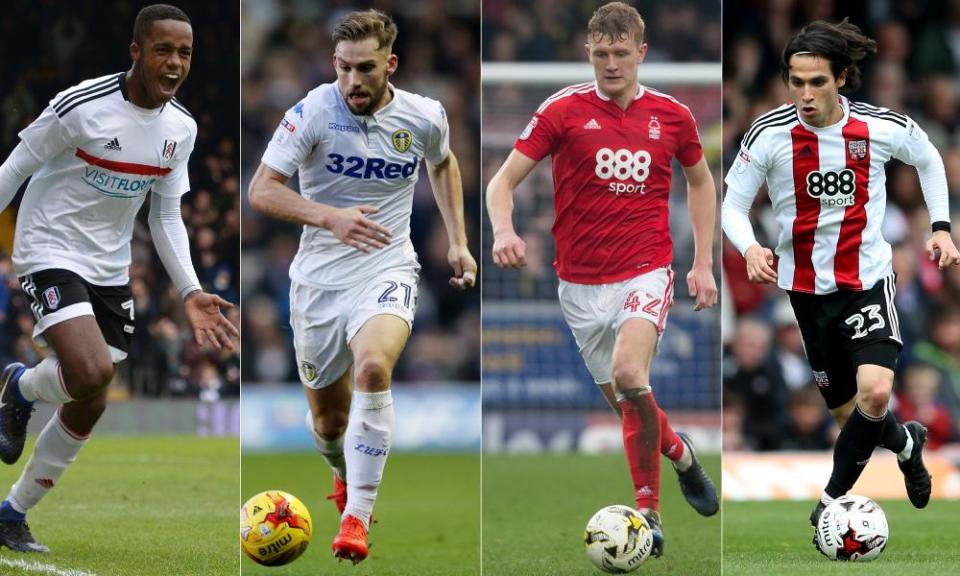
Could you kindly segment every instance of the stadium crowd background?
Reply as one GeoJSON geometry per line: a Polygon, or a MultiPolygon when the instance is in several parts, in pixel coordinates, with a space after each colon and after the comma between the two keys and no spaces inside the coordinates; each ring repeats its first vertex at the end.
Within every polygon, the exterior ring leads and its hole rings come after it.
{"type": "MultiPolygon", "coordinates": [[[[878,42],[878,53],[864,60],[862,87],[848,97],[908,114],[922,126],[945,160],[954,224],[960,207],[960,125],[957,106],[960,87],[960,0],[845,2],[741,1],[724,2],[725,13],[738,15],[728,20],[724,38],[724,171],[728,168],[752,119],[790,100],[778,69],[782,46],[805,23],[819,18],[837,22],[847,16],[878,42]]],[[[743,258],[726,240],[722,257],[725,275],[724,360],[724,446],[729,450],[825,449],[831,447],[838,432],[817,390],[805,358],[795,318],[784,292],[776,287],[751,284],[746,277],[743,258]]],[[[915,169],[898,162],[887,164],[887,210],[882,233],[894,248],[898,312],[905,344],[898,369],[892,406],[900,420],[917,419],[929,428],[929,450],[958,439],[956,423],[960,421],[960,267],[941,274],[924,253],[924,244],[930,234],[929,221],[915,169]]],[[[755,203],[752,218],[760,243],[773,248],[777,231],[765,190],[755,203]]]]}
{"type": "MultiPolygon", "coordinates": [[[[240,189],[238,171],[239,145],[236,126],[239,110],[237,87],[239,32],[237,3],[176,2],[193,21],[194,45],[191,73],[178,92],[178,99],[191,111],[198,124],[198,137],[190,162],[191,191],[183,197],[182,211],[190,239],[193,264],[205,289],[239,305],[239,261],[240,189]]],[[[84,80],[130,69],[129,48],[135,16],[144,3],[113,0],[109,4],[96,0],[41,0],[8,3],[0,16],[0,138],[0,159],[4,159],[19,141],[16,134],[38,116],[57,93],[84,80]]],[[[146,222],[147,206],[140,213],[134,235],[130,275],[136,313],[135,330],[129,358],[121,365],[110,392],[113,399],[132,396],[163,397],[184,396],[210,401],[239,394],[239,360],[236,355],[196,345],[183,317],[183,308],[153,248],[146,222]]],[[[16,360],[33,366],[45,352],[32,343],[33,316],[13,271],[10,256],[21,191],[0,220],[0,366],[16,360]]],[[[228,312],[230,319],[239,326],[239,307],[228,312]]]]}
{"type": "MultiPolygon", "coordinates": [[[[242,177],[244,191],[285,111],[318,85],[335,81],[331,35],[335,23],[353,9],[377,8],[391,15],[399,28],[394,48],[400,67],[391,80],[395,87],[439,100],[446,110],[450,128],[450,145],[459,162],[463,184],[465,217],[470,249],[477,261],[481,260],[478,224],[480,211],[479,172],[479,3],[438,0],[395,1],[383,0],[360,4],[342,1],[316,2],[244,1],[242,13],[243,40],[242,51],[242,177]]],[[[394,373],[394,381],[479,381],[480,290],[457,292],[446,284],[452,272],[446,260],[447,244],[445,229],[425,173],[422,169],[415,192],[410,232],[422,266],[414,331],[394,373]]],[[[243,383],[299,383],[289,324],[289,266],[298,246],[301,227],[263,217],[251,208],[244,192],[242,242],[243,286],[246,311],[243,320],[243,383]]]]}

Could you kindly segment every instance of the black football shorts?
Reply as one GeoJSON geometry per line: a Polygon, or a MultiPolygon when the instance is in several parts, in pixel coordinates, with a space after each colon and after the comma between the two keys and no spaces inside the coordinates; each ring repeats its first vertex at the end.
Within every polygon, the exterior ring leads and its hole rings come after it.
{"type": "Polygon", "coordinates": [[[60,322],[84,315],[93,314],[110,350],[111,356],[115,363],[126,358],[134,330],[134,303],[129,285],[119,286],[100,286],[91,284],[75,273],[61,269],[48,269],[23,276],[19,278],[23,290],[30,298],[30,306],[36,322],[33,338],[43,344],[42,334],[47,328],[60,322]]]}
{"type": "Polygon", "coordinates": [[[862,291],[841,290],[830,294],[820,295],[788,291],[801,333],[806,353],[814,374],[815,381],[829,408],[836,408],[848,402],[857,393],[856,376],[857,368],[864,364],[880,365],[894,371],[902,344],[898,317],[894,304],[895,288],[893,274],[876,283],[872,288],[862,291]]]}

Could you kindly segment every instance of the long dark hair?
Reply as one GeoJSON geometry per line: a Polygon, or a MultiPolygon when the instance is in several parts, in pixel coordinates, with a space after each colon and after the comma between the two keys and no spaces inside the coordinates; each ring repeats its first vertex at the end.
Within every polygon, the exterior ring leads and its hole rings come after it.
{"type": "Polygon", "coordinates": [[[841,22],[836,24],[823,21],[815,21],[805,26],[786,43],[781,58],[781,74],[784,81],[788,81],[790,57],[799,53],[808,53],[829,60],[833,75],[837,79],[846,71],[846,82],[841,90],[855,90],[860,86],[861,74],[858,64],[869,53],[874,53],[878,50],[876,41],[864,35],[860,28],[846,18],[841,22]]]}

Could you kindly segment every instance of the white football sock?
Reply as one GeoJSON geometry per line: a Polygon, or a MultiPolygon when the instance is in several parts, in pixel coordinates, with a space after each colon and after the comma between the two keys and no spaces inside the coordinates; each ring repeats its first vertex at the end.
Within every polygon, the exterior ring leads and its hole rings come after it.
{"type": "Polygon", "coordinates": [[[391,391],[368,393],[354,391],[353,404],[349,423],[346,432],[345,456],[347,467],[347,487],[348,491],[347,506],[343,515],[353,515],[368,525],[381,481],[395,423],[395,416],[391,391]]]}
{"type": "Polygon", "coordinates": [[[67,430],[56,412],[40,433],[30,459],[16,483],[12,487],[7,499],[16,511],[25,513],[39,502],[54,486],[68,466],[75,461],[78,453],[89,438],[79,438],[67,430]]]}
{"type": "Polygon", "coordinates": [[[343,436],[331,441],[326,440],[318,434],[314,428],[312,413],[308,410],[306,417],[306,425],[311,434],[320,453],[333,470],[336,475],[342,480],[346,480],[346,464],[343,447],[344,443],[343,436]]]}
{"type": "Polygon", "coordinates": [[[24,398],[31,402],[39,400],[46,402],[59,404],[68,403],[74,400],[67,390],[63,379],[59,360],[55,357],[48,357],[35,366],[26,370],[19,379],[19,388],[24,398]]]}
{"type": "Polygon", "coordinates": [[[904,425],[906,433],[906,442],[905,446],[903,450],[897,454],[897,458],[899,462],[904,462],[911,458],[914,442],[911,435],[904,425]]]}
{"type": "Polygon", "coordinates": [[[681,440],[683,447],[683,453],[679,459],[672,461],[673,467],[677,470],[683,472],[687,471],[692,466],[693,460],[692,449],[685,443],[681,440]]]}

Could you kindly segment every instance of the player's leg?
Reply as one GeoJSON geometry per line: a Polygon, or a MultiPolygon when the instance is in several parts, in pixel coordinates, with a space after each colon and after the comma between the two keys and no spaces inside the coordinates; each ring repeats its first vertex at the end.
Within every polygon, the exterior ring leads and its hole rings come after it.
{"type": "Polygon", "coordinates": [[[78,399],[65,402],[43,429],[38,437],[33,454],[0,508],[0,544],[23,551],[46,551],[45,547],[36,544],[25,522],[26,513],[38,503],[56,484],[66,469],[76,458],[106,406],[106,389],[114,373],[114,366],[106,343],[94,317],[83,315],[46,327],[43,336],[56,353],[56,359],[45,359],[58,367],[52,376],[45,373],[51,364],[34,369],[32,381],[23,387],[23,376],[16,382],[9,382],[20,387],[20,397],[33,398],[46,401],[64,401],[64,396],[78,399]]]}
{"type": "MultiPolygon", "coordinates": [[[[697,459],[689,436],[674,431],[665,412],[658,406],[661,439],[660,440],[660,453],[669,459],[678,475],[682,493],[689,504],[699,513],[705,516],[711,516],[719,510],[719,503],[715,488],[697,459]]],[[[616,414],[622,421],[622,410],[620,406],[620,400],[611,383],[597,384],[605,399],[616,414]]]]}
{"type": "Polygon", "coordinates": [[[614,386],[620,398],[624,448],[634,488],[637,509],[647,519],[654,531],[654,545],[651,555],[662,556],[663,544],[659,513],[660,449],[660,425],[658,409],[649,380],[650,368],[659,337],[656,325],[642,318],[629,318],[620,325],[615,342],[612,359],[612,377],[614,386]]]}
{"type": "Polygon", "coordinates": [[[395,420],[391,389],[392,371],[407,341],[410,331],[408,322],[397,316],[382,314],[370,318],[351,340],[350,347],[354,356],[354,391],[350,422],[347,427],[348,446],[347,450],[348,500],[347,513],[352,514],[367,522],[373,507],[389,449],[395,420]]]}
{"type": "Polygon", "coordinates": [[[354,391],[350,417],[346,432],[347,506],[343,514],[340,531],[334,539],[333,547],[336,557],[349,559],[356,563],[367,556],[366,534],[390,449],[395,420],[391,386],[393,369],[410,333],[409,320],[389,314],[379,314],[369,318],[350,341],[350,347],[354,357],[354,391]]]}
{"type": "MultiPolygon", "coordinates": [[[[899,423],[887,406],[893,386],[894,371],[888,367],[872,364],[861,364],[857,370],[857,397],[834,412],[839,422],[848,411],[834,450],[834,466],[830,481],[820,501],[827,503],[848,491],[859,477],[875,446],[886,448],[895,454],[902,472],[908,497],[915,507],[922,508],[928,503],[932,487],[930,476],[922,460],[922,450],[927,434],[926,429],[918,422],[899,423]]],[[[893,343],[883,342],[859,353],[889,365],[894,363],[898,350],[893,343]]]]}
{"type": "Polygon", "coordinates": [[[347,504],[346,463],[344,452],[344,436],[347,426],[351,401],[350,370],[348,369],[330,385],[321,388],[303,387],[310,407],[307,416],[307,426],[321,455],[331,468],[334,474],[334,492],[326,497],[335,503],[341,515],[347,504]]]}
{"type": "Polygon", "coordinates": [[[855,407],[841,430],[834,449],[832,474],[824,492],[826,498],[821,500],[826,503],[847,493],[859,477],[870,458],[875,447],[879,444],[887,414],[887,406],[893,383],[893,371],[883,366],[864,364],[857,368],[857,393],[855,407]]]}
{"type": "Polygon", "coordinates": [[[328,498],[334,501],[341,515],[346,505],[346,466],[343,448],[343,439],[350,410],[350,368],[352,360],[347,346],[346,317],[343,311],[350,310],[351,304],[343,299],[348,290],[325,290],[293,281],[290,290],[290,322],[299,375],[309,406],[306,416],[306,424],[321,455],[333,471],[334,491],[328,498]]]}

